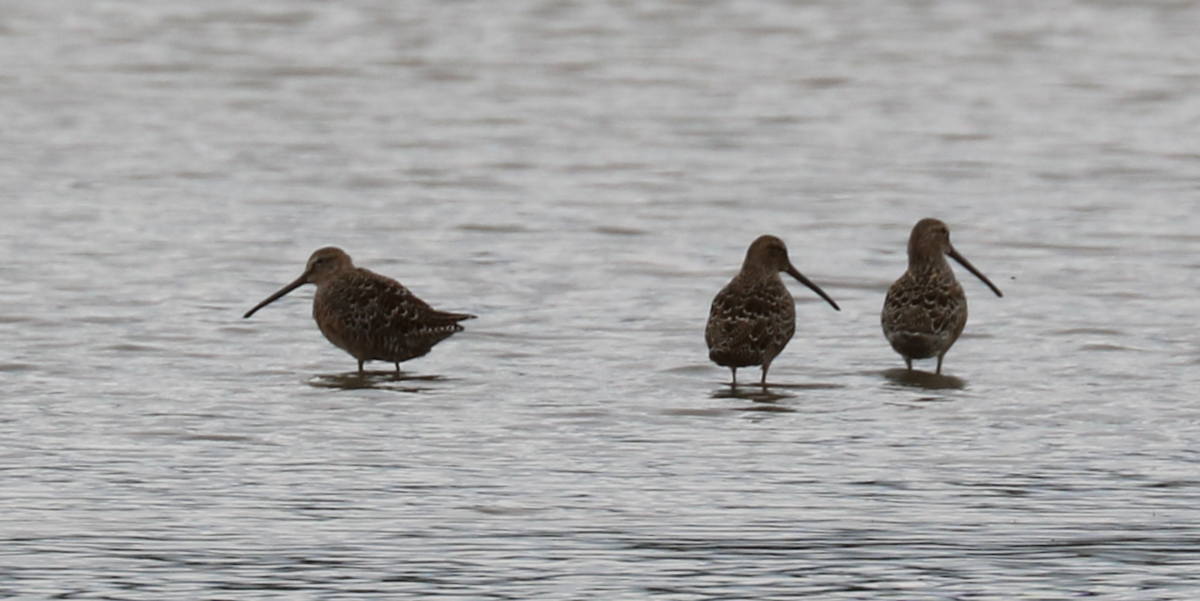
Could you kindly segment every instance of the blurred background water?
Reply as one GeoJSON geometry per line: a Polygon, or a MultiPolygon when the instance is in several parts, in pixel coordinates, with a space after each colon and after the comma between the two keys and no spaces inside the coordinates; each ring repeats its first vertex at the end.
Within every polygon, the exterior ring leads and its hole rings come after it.
{"type": "Polygon", "coordinates": [[[1179,1],[522,1],[505,2],[9,0],[0,4],[0,376],[0,597],[26,599],[641,599],[1060,599],[1194,599],[1200,590],[1200,349],[1197,191],[1200,187],[1200,2],[1179,1]],[[310,318],[311,286],[243,321],[246,309],[298,275],[314,248],[342,245],[360,265],[400,280],[436,307],[480,316],[426,357],[405,364],[406,377],[354,376],[355,360],[324,341],[310,318]],[[702,334],[711,298],[737,271],[749,242],[768,231],[787,240],[795,265],[843,306],[837,314],[795,281],[799,332],[771,369],[772,389],[728,388],[728,371],[708,362],[702,334]],[[882,338],[878,318],[886,287],[904,271],[908,230],[926,215],[949,222],[956,247],[1006,292],[1000,299],[959,268],[972,308],[966,333],[946,358],[944,386],[895,377],[903,363],[882,338]]]}

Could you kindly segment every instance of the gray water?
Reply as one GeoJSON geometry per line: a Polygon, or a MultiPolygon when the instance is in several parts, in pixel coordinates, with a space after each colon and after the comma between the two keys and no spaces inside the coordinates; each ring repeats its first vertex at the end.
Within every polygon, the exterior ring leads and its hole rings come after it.
{"type": "Polygon", "coordinates": [[[0,597],[19,599],[1015,599],[1195,599],[1200,593],[1200,258],[1200,2],[867,1],[421,2],[14,0],[0,4],[0,597]],[[243,312],[300,273],[310,252],[328,243],[344,247],[360,265],[398,279],[436,307],[480,316],[396,378],[385,363],[358,378],[354,360],[322,339],[310,316],[311,285],[243,321],[243,312]],[[702,333],[712,296],[736,273],[749,241],[767,231],[788,241],[794,263],[841,304],[840,314],[794,281],[799,331],[771,369],[771,388],[729,387],[729,371],[708,362],[702,333]],[[904,271],[907,232],[926,215],[949,222],[957,248],[1006,293],[1001,299],[959,268],[972,308],[966,332],[946,358],[944,378],[904,377],[878,326],[885,288],[904,271]]]}

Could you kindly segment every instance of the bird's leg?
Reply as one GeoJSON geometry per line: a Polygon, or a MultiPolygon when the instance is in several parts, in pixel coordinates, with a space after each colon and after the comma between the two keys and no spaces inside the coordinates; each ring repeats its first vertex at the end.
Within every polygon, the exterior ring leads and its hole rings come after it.
{"type": "Polygon", "coordinates": [[[732,373],[732,387],[736,388],[737,384],[736,377],[736,372],[737,368],[735,367],[731,367],[732,373]]]}
{"type": "Polygon", "coordinates": [[[358,360],[358,372],[360,375],[364,373],[364,361],[362,360],[358,360]]]}
{"type": "Polygon", "coordinates": [[[938,355],[937,359],[937,363],[936,374],[940,375],[941,371],[943,358],[945,353],[943,353],[938,355]]]}
{"type": "Polygon", "coordinates": [[[912,370],[912,359],[906,356],[905,358],[904,356],[905,363],[906,361],[907,370],[911,372],[912,370]]]}

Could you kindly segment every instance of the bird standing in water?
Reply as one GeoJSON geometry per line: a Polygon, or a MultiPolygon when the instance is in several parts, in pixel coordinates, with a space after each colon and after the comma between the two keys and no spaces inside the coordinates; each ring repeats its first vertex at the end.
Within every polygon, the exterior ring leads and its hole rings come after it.
{"type": "Polygon", "coordinates": [[[243,316],[247,319],[260,309],[304,284],[314,284],[318,287],[313,300],[313,316],[320,330],[331,343],[353,356],[358,362],[358,371],[362,374],[364,362],[378,360],[394,363],[399,374],[399,363],[428,354],[434,345],[464,328],[457,322],[475,317],[468,314],[437,311],[414,295],[397,281],[353,265],[351,258],[338,247],[326,247],[313,252],[301,276],[261,302],[243,316]]]}
{"type": "Polygon", "coordinates": [[[888,289],[881,317],[883,331],[894,350],[904,357],[908,370],[912,371],[912,360],[937,357],[937,375],[941,372],[943,358],[962,332],[967,320],[967,301],[963,288],[956,279],[945,257],[950,256],[987,285],[999,297],[1003,297],[1002,292],[951,245],[948,227],[940,220],[926,217],[913,227],[908,245],[908,270],[888,289]]]}
{"type": "Polygon", "coordinates": [[[817,293],[837,311],[841,309],[824,291],[805,277],[791,264],[785,244],[776,236],[764,235],[755,240],[749,248],[740,273],[717,294],[712,303],[705,334],[711,360],[719,365],[731,368],[734,387],[737,367],[762,365],[762,386],[766,385],[767,372],[773,359],[785,348],[795,332],[795,301],[781,279],[780,272],[786,272],[817,293]]]}

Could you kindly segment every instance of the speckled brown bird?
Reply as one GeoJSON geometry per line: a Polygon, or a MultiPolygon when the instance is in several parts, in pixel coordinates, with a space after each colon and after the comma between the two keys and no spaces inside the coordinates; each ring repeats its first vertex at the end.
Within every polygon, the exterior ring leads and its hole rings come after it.
{"type": "Polygon", "coordinates": [[[427,354],[435,344],[464,329],[458,322],[475,317],[468,314],[437,311],[413,294],[397,281],[362,268],[355,267],[350,257],[338,247],[326,247],[313,252],[301,276],[264,300],[244,315],[246,319],[260,309],[304,284],[314,284],[318,287],[313,300],[313,316],[320,330],[331,343],[350,354],[357,360],[360,374],[366,361],[378,360],[394,363],[399,373],[399,363],[427,354]]]}
{"type": "Polygon", "coordinates": [[[999,297],[1003,297],[1002,292],[951,245],[948,227],[941,220],[926,218],[918,222],[913,228],[908,245],[908,269],[890,288],[886,296],[881,318],[883,331],[894,350],[903,357],[910,372],[913,359],[937,358],[937,373],[940,374],[944,356],[963,331],[968,316],[966,296],[962,287],[955,277],[945,257],[950,256],[987,285],[999,297]]]}
{"type": "Polygon", "coordinates": [[[762,365],[762,385],[766,385],[767,372],[773,359],[785,348],[795,332],[795,301],[781,279],[780,272],[786,272],[817,293],[835,309],[840,311],[838,305],[821,289],[805,277],[791,264],[785,244],[776,236],[764,235],[755,240],[749,248],[740,273],[717,294],[712,303],[705,334],[711,360],[719,365],[731,368],[735,387],[737,367],[762,365]]]}

